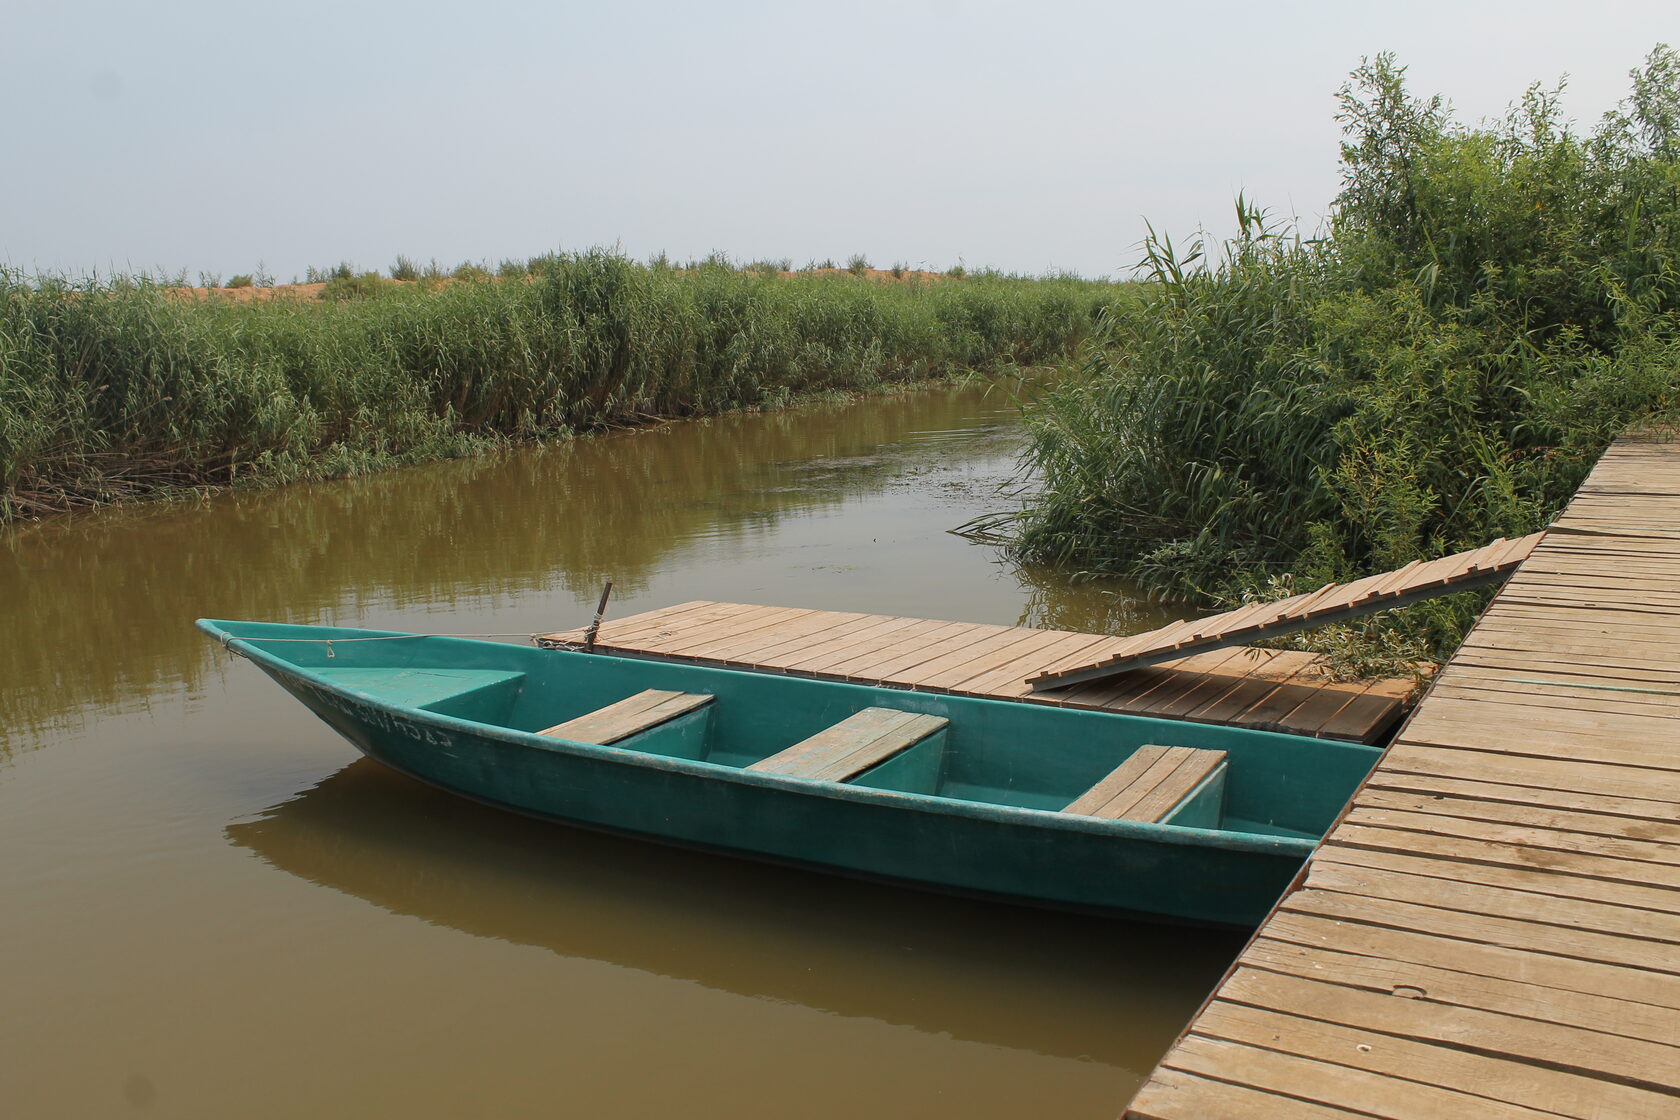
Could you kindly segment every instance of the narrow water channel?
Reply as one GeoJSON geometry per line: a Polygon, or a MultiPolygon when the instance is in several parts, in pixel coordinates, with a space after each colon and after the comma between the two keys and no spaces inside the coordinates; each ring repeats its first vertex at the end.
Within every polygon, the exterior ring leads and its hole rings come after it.
{"type": "Polygon", "coordinates": [[[323,622],[449,633],[527,634],[580,624],[606,576],[616,579],[615,615],[700,598],[1118,632],[1155,626],[1165,615],[1114,585],[1071,585],[945,531],[1004,502],[1022,434],[1008,401],[975,386],[667,427],[358,480],[83,516],[16,528],[0,540],[0,1110],[19,1117],[857,1117],[1113,1117],[1239,947],[1235,936],[1104,921],[952,899],[667,849],[502,815],[424,787],[364,759],[247,664],[234,663],[190,627],[195,616],[323,622]]]}

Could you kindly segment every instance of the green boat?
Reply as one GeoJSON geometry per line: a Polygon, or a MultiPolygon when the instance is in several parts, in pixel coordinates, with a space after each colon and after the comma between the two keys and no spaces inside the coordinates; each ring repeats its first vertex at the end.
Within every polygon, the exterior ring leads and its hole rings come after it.
{"type": "Polygon", "coordinates": [[[1250,926],[1261,920],[1379,755],[1375,748],[1336,741],[1187,722],[454,638],[342,628],[200,619],[199,628],[256,664],[365,754],[415,778],[490,805],[548,819],[704,849],[928,888],[1047,906],[1227,926],[1250,926]]]}

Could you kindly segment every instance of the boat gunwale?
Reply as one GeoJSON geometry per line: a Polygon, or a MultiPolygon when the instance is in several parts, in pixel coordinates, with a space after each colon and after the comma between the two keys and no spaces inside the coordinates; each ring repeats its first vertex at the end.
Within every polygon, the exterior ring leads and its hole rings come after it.
{"type": "MultiPolygon", "coordinates": [[[[806,779],[616,747],[582,743],[410,707],[334,681],[251,643],[298,640],[289,638],[237,637],[220,627],[221,620],[199,619],[196,624],[229,650],[274,671],[392,717],[501,741],[516,746],[776,790],[805,796],[892,806],[936,816],[955,816],[1020,826],[1121,837],[1160,844],[1307,857],[1319,840],[1224,829],[1206,829],[1099,817],[806,779]]],[[[475,639],[340,627],[321,628],[352,632],[357,637],[410,638],[442,644],[497,645],[475,639]]],[[[967,704],[985,705],[1010,703],[979,697],[953,697],[967,704]]],[[[865,684],[820,681],[837,688],[876,691],[865,684]]],[[[1150,717],[1090,711],[1092,715],[1141,720],[1150,717]]],[[[691,665],[699,672],[751,672],[691,665]]],[[[615,661],[636,661],[605,654],[586,654],[615,661]]],[[[575,651],[539,650],[543,652],[577,655],[575,651]]]]}

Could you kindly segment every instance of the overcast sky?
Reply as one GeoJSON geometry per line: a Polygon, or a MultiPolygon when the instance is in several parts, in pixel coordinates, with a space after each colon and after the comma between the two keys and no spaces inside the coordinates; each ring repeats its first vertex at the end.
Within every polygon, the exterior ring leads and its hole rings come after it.
{"type": "Polygon", "coordinates": [[[1668,2],[1161,3],[730,3],[399,2],[165,3],[0,0],[0,261],[26,270],[250,272],[260,263],[281,280],[343,260],[382,270],[400,253],[450,264],[612,244],[639,258],[663,249],[679,260],[720,249],[738,259],[869,257],[873,263],[1112,274],[1133,264],[1146,219],[1177,238],[1200,226],[1226,232],[1236,192],[1313,224],[1337,189],[1335,92],[1362,56],[1397,51],[1416,93],[1445,93],[1468,121],[1499,113],[1531,82],[1570,78],[1565,108],[1588,126],[1627,92],[1627,74],[1659,40],[1680,45],[1680,5],[1668,2]]]}

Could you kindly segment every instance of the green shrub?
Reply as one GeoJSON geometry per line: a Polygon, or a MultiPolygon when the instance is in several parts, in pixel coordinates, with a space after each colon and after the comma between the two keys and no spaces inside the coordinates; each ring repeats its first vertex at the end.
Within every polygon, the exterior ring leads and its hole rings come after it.
{"type": "Polygon", "coordinates": [[[252,287],[254,282],[253,277],[248,274],[238,274],[229,279],[226,286],[229,288],[241,288],[252,287]]]}
{"type": "Polygon", "coordinates": [[[338,302],[361,299],[376,295],[386,288],[387,282],[375,272],[365,272],[359,275],[338,275],[335,269],[333,277],[318,293],[319,300],[338,302]]]}
{"type": "MultiPolygon", "coordinates": [[[[1343,186],[1325,236],[1305,240],[1238,198],[1239,234],[1207,266],[1199,242],[1183,247],[1150,232],[1142,265],[1152,299],[1108,324],[1071,377],[1041,392],[1029,407],[1032,452],[1043,487],[1019,523],[1015,546],[1023,556],[1139,577],[1161,592],[1227,602],[1287,571],[1303,584],[1364,574],[1541,528],[1568,499],[1597,455],[1627,423],[1676,408],[1680,347],[1680,61],[1661,46],[1634,75],[1635,95],[1589,136],[1576,135],[1560,117],[1556,93],[1534,86],[1501,123],[1469,129],[1453,123],[1441,98],[1414,99],[1390,56],[1364,64],[1341,93],[1343,186]]],[[[1458,596],[1395,621],[1439,653],[1453,647],[1482,599],[1458,596]]]]}
{"type": "Polygon", "coordinates": [[[390,278],[397,281],[411,282],[419,280],[421,274],[418,265],[411,259],[403,255],[398,255],[389,270],[390,278]]]}

